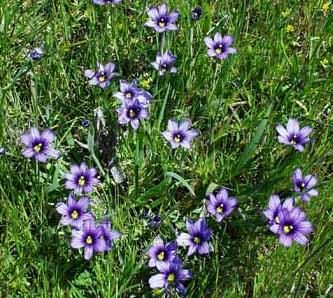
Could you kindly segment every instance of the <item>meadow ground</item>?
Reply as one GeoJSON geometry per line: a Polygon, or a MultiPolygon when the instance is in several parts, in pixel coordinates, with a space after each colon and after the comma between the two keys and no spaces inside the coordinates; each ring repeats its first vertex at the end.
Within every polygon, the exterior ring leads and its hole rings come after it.
{"type": "Polygon", "coordinates": [[[166,33],[165,47],[176,55],[177,74],[160,76],[151,65],[161,45],[161,36],[143,24],[147,21],[146,8],[158,2],[125,0],[117,6],[96,6],[89,1],[69,0],[8,1],[0,0],[0,58],[1,97],[0,145],[8,150],[0,159],[0,297],[151,297],[148,279],[156,271],[148,267],[147,251],[157,234],[170,241],[175,238],[177,233],[185,230],[185,218],[197,219],[202,214],[206,192],[217,186],[227,187],[230,193],[238,198],[239,208],[219,225],[212,216],[207,221],[214,232],[211,244],[213,251],[207,256],[186,257],[186,249],[179,249],[186,268],[193,272],[193,278],[186,283],[188,297],[331,297],[333,289],[333,182],[332,120],[333,18],[331,1],[321,0],[167,1],[169,8],[179,10],[178,31],[166,33]],[[55,204],[68,196],[63,177],[71,164],[83,162],[98,169],[102,184],[91,194],[94,212],[98,218],[108,216],[122,235],[109,253],[99,254],[86,262],[81,252],[70,248],[70,228],[58,226],[60,216],[55,209],[55,204]],[[296,168],[317,176],[319,195],[307,203],[299,203],[314,227],[309,243],[303,247],[296,243],[290,248],[284,248],[269,230],[262,214],[271,193],[279,193],[283,198],[293,195],[291,175],[296,168]],[[112,95],[119,90],[119,79],[137,79],[139,86],[153,93],[149,119],[142,121],[139,130],[117,124],[117,109],[119,102],[112,95]],[[20,135],[32,126],[53,129],[57,136],[55,147],[63,153],[59,159],[43,164],[23,157],[20,135]],[[190,118],[199,135],[193,142],[192,150],[179,149],[173,150],[161,134],[170,118],[190,118]],[[289,118],[297,118],[301,124],[313,127],[311,141],[301,153],[277,142],[276,124],[286,124],[289,118]],[[208,57],[204,38],[217,32],[234,35],[237,52],[221,62],[208,57]],[[104,63],[113,61],[119,74],[105,90],[88,84],[83,74],[85,69],[95,67],[97,61],[104,63]],[[127,187],[116,184],[106,165],[110,157],[116,157],[128,180],[127,187]],[[97,137],[94,111],[98,106],[103,110],[110,137],[97,137]],[[45,54],[40,61],[32,61],[26,57],[27,49],[43,47],[45,54]],[[191,19],[191,10],[199,4],[204,12],[197,22],[191,19]],[[163,221],[152,228],[150,218],[154,214],[160,216],[163,221]],[[89,129],[81,125],[83,118],[91,121],[89,129]],[[89,144],[89,151],[79,144],[89,144]]]}

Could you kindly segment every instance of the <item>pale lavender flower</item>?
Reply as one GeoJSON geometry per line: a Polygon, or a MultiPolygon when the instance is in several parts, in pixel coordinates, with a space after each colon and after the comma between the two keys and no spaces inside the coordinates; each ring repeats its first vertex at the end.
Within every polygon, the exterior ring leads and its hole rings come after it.
{"type": "Polygon", "coordinates": [[[207,210],[208,212],[216,217],[217,222],[221,222],[225,217],[227,217],[233,212],[237,205],[237,199],[233,197],[229,197],[228,193],[226,189],[222,189],[218,191],[216,195],[215,195],[211,193],[207,196],[209,196],[209,200],[206,201],[207,210]]]}
{"type": "Polygon", "coordinates": [[[101,182],[96,178],[97,172],[95,168],[88,168],[86,164],[84,163],[79,164],[81,165],[71,165],[70,170],[70,172],[65,175],[66,179],[66,189],[71,189],[75,191],[77,193],[88,193],[93,191],[94,186],[98,185],[101,182]]]}
{"type": "Polygon", "coordinates": [[[97,66],[98,70],[96,71],[88,69],[89,70],[85,70],[85,75],[89,80],[89,84],[98,86],[104,89],[108,87],[110,84],[111,79],[116,75],[114,72],[115,66],[116,65],[111,62],[105,65],[98,63],[97,62],[97,66]]]}
{"type": "Polygon", "coordinates": [[[187,292],[183,282],[191,278],[192,276],[191,272],[187,269],[183,269],[183,265],[180,259],[177,257],[172,260],[174,261],[164,264],[162,264],[159,269],[159,273],[153,276],[149,280],[149,284],[152,289],[159,289],[164,288],[168,293],[173,288],[175,288],[179,294],[183,295],[187,292]]]}
{"type": "Polygon", "coordinates": [[[161,268],[161,266],[166,265],[173,260],[176,256],[176,244],[175,242],[171,242],[164,244],[163,240],[159,237],[157,237],[154,241],[153,245],[149,248],[148,254],[150,258],[149,263],[149,267],[154,267],[161,268]]]}
{"type": "Polygon", "coordinates": [[[157,54],[156,59],[155,61],[151,63],[154,68],[159,71],[159,74],[160,76],[165,75],[166,72],[175,73],[177,72],[177,68],[173,66],[176,60],[176,56],[174,56],[171,52],[167,51],[165,53],[161,55],[160,53],[157,54]]]}
{"type": "Polygon", "coordinates": [[[156,7],[150,7],[147,12],[149,17],[149,21],[145,23],[145,25],[152,28],[156,31],[159,32],[163,32],[169,30],[177,30],[177,25],[176,27],[175,22],[178,20],[179,14],[177,11],[172,11],[169,13],[167,5],[164,3],[156,7]]]}
{"type": "Polygon", "coordinates": [[[118,115],[118,122],[123,125],[130,123],[133,129],[138,129],[140,124],[140,120],[148,118],[148,112],[147,108],[136,99],[133,100],[125,100],[120,108],[117,109],[118,115]]]}
{"type": "Polygon", "coordinates": [[[209,57],[213,57],[222,60],[227,58],[230,54],[234,54],[237,50],[231,46],[233,42],[233,38],[231,36],[227,35],[223,37],[222,37],[221,33],[216,33],[213,39],[208,37],[207,36],[204,40],[208,48],[207,52],[209,57]]]}
{"type": "Polygon", "coordinates": [[[72,235],[71,246],[76,249],[84,248],[84,257],[86,260],[90,260],[94,254],[105,251],[106,249],[106,244],[104,238],[102,237],[103,233],[101,226],[97,227],[96,228],[94,220],[88,220],[83,223],[83,227],[79,230],[72,230],[72,235]]]}
{"type": "Polygon", "coordinates": [[[108,251],[112,249],[114,240],[119,239],[121,235],[118,231],[112,229],[111,221],[105,220],[102,222],[101,222],[100,226],[102,230],[102,236],[100,236],[104,239],[105,243],[105,251],[108,251]]]}
{"type": "Polygon", "coordinates": [[[46,162],[50,158],[56,159],[60,156],[60,152],[53,148],[52,144],[55,139],[55,134],[51,130],[47,129],[43,131],[40,131],[36,128],[31,128],[29,132],[26,133],[21,136],[21,142],[25,147],[22,153],[25,157],[29,158],[33,158],[40,162],[46,162]]]}
{"type": "Polygon", "coordinates": [[[318,191],[313,188],[317,185],[317,180],[315,176],[311,175],[309,175],[303,176],[302,172],[300,169],[296,169],[292,177],[294,185],[294,191],[300,194],[302,200],[306,202],[310,201],[311,197],[316,196],[318,196],[318,191]]]}
{"type": "Polygon", "coordinates": [[[212,238],[212,230],[208,226],[205,218],[201,218],[195,222],[189,219],[186,222],[188,233],[181,233],[177,238],[177,244],[181,246],[189,246],[187,255],[189,256],[197,252],[201,255],[208,254],[210,250],[208,241],[212,238]]]}
{"type": "Polygon", "coordinates": [[[59,202],[56,207],[57,212],[62,215],[60,222],[61,225],[69,225],[79,230],[82,226],[84,221],[93,219],[93,216],[87,210],[89,206],[90,202],[89,197],[81,197],[77,202],[74,195],[70,194],[68,197],[67,203],[59,202]]]}
{"type": "Polygon", "coordinates": [[[291,246],[293,241],[295,241],[302,245],[304,245],[308,242],[307,235],[313,231],[312,225],[306,218],[304,213],[298,208],[294,208],[290,211],[284,207],[278,214],[278,216],[280,223],[278,232],[279,236],[279,240],[282,245],[287,247],[291,246]]]}
{"type": "Polygon", "coordinates": [[[173,149],[174,149],[180,146],[190,150],[191,146],[191,142],[198,134],[196,130],[192,129],[190,129],[191,125],[191,121],[189,120],[183,120],[178,123],[177,121],[173,120],[169,120],[168,123],[168,130],[162,133],[162,134],[165,138],[170,144],[173,149]]]}
{"type": "Polygon", "coordinates": [[[308,126],[303,127],[305,128],[300,129],[299,122],[295,119],[289,119],[288,123],[286,128],[279,124],[276,128],[277,132],[279,133],[278,140],[280,143],[288,145],[292,145],[295,149],[302,152],[304,149],[304,145],[310,141],[309,135],[311,134],[312,130],[312,128],[308,126]]]}

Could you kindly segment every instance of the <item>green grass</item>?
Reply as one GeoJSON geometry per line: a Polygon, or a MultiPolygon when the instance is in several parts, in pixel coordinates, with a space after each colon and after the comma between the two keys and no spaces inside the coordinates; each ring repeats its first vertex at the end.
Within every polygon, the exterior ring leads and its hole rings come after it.
{"type": "Polygon", "coordinates": [[[158,2],[124,0],[120,6],[103,8],[92,5],[90,0],[0,1],[0,61],[1,97],[0,145],[7,147],[8,153],[0,159],[0,297],[151,297],[147,278],[154,272],[147,267],[146,251],[158,233],[168,240],[175,238],[175,231],[183,229],[185,217],[199,218],[207,188],[213,184],[227,186],[239,200],[239,210],[220,227],[210,218],[209,223],[214,230],[213,251],[209,257],[185,259],[186,267],[194,272],[194,278],[188,283],[188,297],[331,297],[333,282],[333,242],[332,123],[333,18],[331,9],[326,15],[321,8],[326,1],[318,0],[299,1],[295,0],[268,1],[264,0],[234,1],[165,1],[173,8],[177,8],[182,14],[179,32],[167,34],[166,45],[177,57],[178,75],[159,78],[150,65],[159,49],[158,35],[143,25],[146,20],[145,8],[158,2]],[[87,263],[78,251],[70,250],[70,229],[58,227],[59,216],[55,211],[55,204],[66,197],[63,176],[70,163],[85,161],[96,167],[96,159],[102,164],[105,174],[102,186],[92,194],[94,211],[99,217],[110,215],[114,226],[124,234],[109,254],[97,256],[87,263]],[[291,175],[296,166],[319,177],[319,196],[303,206],[315,228],[309,246],[284,249],[267,230],[261,213],[272,193],[279,192],[284,198],[292,193],[291,175]],[[148,85],[155,98],[151,108],[151,116],[137,132],[117,125],[115,109],[118,105],[112,94],[120,87],[116,79],[107,90],[89,87],[83,75],[83,69],[95,67],[96,61],[104,63],[114,60],[122,79],[137,78],[142,87],[148,85]],[[94,147],[96,158],[87,150],[80,147],[74,140],[86,143],[94,128],[83,129],[79,123],[85,118],[94,121],[93,110],[99,106],[103,108],[108,126],[118,137],[116,156],[128,179],[128,190],[122,191],[108,175],[96,143],[94,147]],[[31,126],[52,127],[57,133],[57,146],[63,153],[61,158],[46,165],[37,165],[21,156],[20,134],[31,126]],[[200,131],[192,151],[172,151],[161,136],[168,118],[192,118],[194,127],[200,131]],[[286,123],[290,117],[298,118],[302,124],[314,127],[312,142],[303,153],[298,153],[277,143],[275,127],[277,123],[286,123]],[[217,63],[207,57],[203,38],[218,31],[235,35],[238,53],[223,63],[217,63]],[[141,217],[143,209],[160,214],[164,220],[159,229],[150,229],[141,217]],[[35,64],[25,58],[25,50],[31,46],[44,45],[46,56],[35,64]],[[193,24],[188,15],[196,4],[202,5],[204,13],[200,21],[193,24]],[[294,26],[294,32],[286,32],[289,24],[294,26]]]}

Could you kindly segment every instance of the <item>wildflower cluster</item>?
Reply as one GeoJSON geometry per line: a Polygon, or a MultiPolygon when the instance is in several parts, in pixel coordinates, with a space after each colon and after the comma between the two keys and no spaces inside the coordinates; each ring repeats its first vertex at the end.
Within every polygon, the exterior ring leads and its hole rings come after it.
{"type": "MultiPolygon", "coordinates": [[[[272,195],[269,200],[268,208],[264,210],[263,214],[267,218],[269,229],[279,237],[279,242],[284,246],[291,246],[293,241],[295,241],[304,246],[308,241],[307,237],[313,230],[312,224],[307,220],[305,212],[295,205],[295,198],[288,198],[281,202],[279,195],[272,195]]],[[[311,127],[305,127],[300,130],[299,122],[295,119],[289,119],[286,129],[282,125],[278,125],[276,128],[279,134],[278,138],[279,142],[288,145],[292,145],[297,151],[304,151],[304,145],[310,141],[309,136],[312,131],[311,127]]],[[[312,175],[303,176],[301,169],[296,169],[292,175],[293,187],[295,193],[295,197],[300,196],[300,199],[305,202],[309,202],[312,196],[318,196],[318,191],[314,188],[317,183],[317,179],[312,175]]]]}
{"type": "MultiPolygon", "coordinates": [[[[170,291],[175,290],[182,296],[187,292],[183,282],[191,278],[192,274],[189,270],[183,269],[183,262],[177,254],[177,245],[183,247],[187,247],[187,257],[197,254],[202,255],[207,255],[211,250],[209,243],[214,232],[209,227],[205,217],[201,217],[196,221],[189,219],[186,220],[186,226],[187,232],[181,232],[174,241],[166,243],[159,237],[155,239],[153,244],[150,248],[148,252],[150,259],[148,264],[150,268],[156,267],[158,273],[152,276],[149,280],[150,287],[153,289],[162,289],[169,293],[170,291]]],[[[221,189],[215,194],[209,193],[206,203],[208,213],[216,217],[217,222],[220,223],[233,212],[237,204],[237,198],[229,197],[226,189],[221,189]]]]}

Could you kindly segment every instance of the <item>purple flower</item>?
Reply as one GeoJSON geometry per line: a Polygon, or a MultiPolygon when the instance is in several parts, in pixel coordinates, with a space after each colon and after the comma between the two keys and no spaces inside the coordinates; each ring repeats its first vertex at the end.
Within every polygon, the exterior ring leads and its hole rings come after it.
{"type": "Polygon", "coordinates": [[[44,52],[42,48],[37,47],[32,49],[28,52],[28,56],[31,60],[36,61],[40,60],[44,55],[44,52]]]}
{"type": "Polygon", "coordinates": [[[159,32],[163,32],[167,30],[177,30],[177,26],[174,24],[177,20],[180,14],[176,11],[171,11],[169,14],[167,5],[164,3],[156,7],[153,7],[149,8],[147,12],[149,17],[149,21],[145,23],[145,25],[152,28],[156,31],[159,32]]]}
{"type": "Polygon", "coordinates": [[[186,224],[188,233],[181,233],[177,238],[177,244],[181,246],[189,246],[187,255],[189,256],[197,252],[201,255],[208,254],[210,250],[208,242],[211,238],[212,234],[212,230],[208,228],[205,218],[201,218],[194,223],[192,220],[187,220],[186,224]]]}
{"type": "Polygon", "coordinates": [[[173,120],[169,120],[168,123],[167,131],[163,132],[162,134],[170,144],[173,149],[174,149],[180,146],[189,149],[191,148],[191,142],[198,134],[196,130],[192,129],[190,129],[191,125],[191,121],[189,120],[184,120],[179,123],[177,121],[173,120]]]}
{"type": "Polygon", "coordinates": [[[204,40],[208,48],[208,52],[207,52],[209,57],[214,57],[218,59],[222,60],[226,58],[231,54],[235,54],[237,50],[231,46],[233,42],[233,38],[231,36],[227,35],[223,37],[222,37],[221,33],[216,33],[213,39],[208,37],[207,36],[204,40]]]}
{"type": "Polygon", "coordinates": [[[191,15],[192,20],[197,21],[201,18],[202,12],[202,8],[199,6],[196,7],[192,10],[191,15]]]}
{"type": "Polygon", "coordinates": [[[152,96],[149,92],[144,90],[137,87],[137,82],[134,80],[130,83],[124,80],[120,80],[120,92],[115,93],[113,96],[117,98],[123,102],[127,100],[132,100],[136,99],[143,105],[148,105],[152,99],[153,98],[152,96]]]}
{"type": "Polygon", "coordinates": [[[174,259],[176,255],[176,243],[174,242],[170,242],[166,244],[164,244],[163,240],[159,237],[155,239],[153,244],[150,249],[149,248],[148,254],[150,258],[149,263],[149,267],[155,267],[155,265],[158,269],[166,265],[174,259]]]}
{"type": "Polygon", "coordinates": [[[114,5],[121,3],[122,0],[93,0],[93,3],[99,5],[115,4],[114,5]]]}
{"type": "Polygon", "coordinates": [[[276,129],[279,133],[278,140],[280,143],[288,145],[292,145],[295,149],[301,152],[304,150],[304,146],[302,146],[310,141],[309,136],[313,129],[307,126],[301,129],[300,130],[299,122],[295,119],[289,119],[288,123],[286,128],[281,125],[277,125],[276,129]]]}
{"type": "Polygon", "coordinates": [[[278,195],[272,195],[269,200],[269,206],[263,212],[264,216],[268,219],[268,224],[271,231],[276,234],[278,232],[280,224],[280,220],[278,216],[279,212],[283,209],[288,209],[286,210],[291,211],[294,207],[294,202],[293,198],[287,198],[282,204],[278,195]]]}
{"type": "Polygon", "coordinates": [[[186,294],[186,289],[183,282],[191,278],[192,275],[190,271],[186,269],[183,269],[183,265],[180,259],[177,256],[172,262],[161,265],[159,269],[160,272],[149,279],[149,284],[152,289],[156,289],[165,288],[167,291],[174,287],[175,287],[178,292],[182,295],[186,294]]]}
{"type": "Polygon", "coordinates": [[[68,197],[67,204],[63,203],[64,202],[59,202],[56,207],[57,212],[62,215],[60,222],[61,225],[69,225],[79,230],[82,226],[84,221],[93,219],[93,217],[87,210],[89,206],[90,202],[88,197],[82,197],[76,202],[75,197],[72,193],[68,197]]]}
{"type": "Polygon", "coordinates": [[[22,153],[25,157],[30,158],[34,158],[40,162],[46,162],[48,158],[52,158],[56,159],[60,156],[60,152],[52,147],[52,144],[55,139],[55,134],[51,130],[47,129],[43,131],[40,131],[36,128],[31,128],[31,130],[21,136],[21,142],[25,147],[22,153]]]}
{"type": "Polygon", "coordinates": [[[89,80],[89,84],[91,85],[95,85],[99,86],[104,89],[105,88],[107,88],[110,84],[111,79],[115,76],[114,70],[116,65],[111,62],[105,65],[98,63],[97,62],[97,66],[98,70],[97,71],[89,70],[91,69],[85,70],[85,75],[89,80]]]}
{"type": "Polygon", "coordinates": [[[105,240],[101,237],[103,234],[101,227],[96,227],[94,220],[89,220],[84,222],[81,230],[72,230],[72,235],[71,246],[76,249],[84,248],[84,258],[87,260],[91,259],[93,255],[99,252],[105,251],[106,247],[105,240]]]}
{"type": "Polygon", "coordinates": [[[176,60],[176,56],[174,56],[171,52],[167,51],[162,55],[159,53],[157,54],[156,59],[155,61],[151,63],[154,68],[159,71],[159,75],[161,76],[165,74],[167,72],[174,73],[178,72],[177,71],[176,67],[173,66],[176,60]]]}
{"type": "Polygon", "coordinates": [[[84,163],[79,164],[81,165],[71,165],[70,170],[70,172],[65,175],[65,176],[67,180],[65,184],[67,190],[68,189],[72,189],[77,193],[88,193],[93,191],[93,187],[98,184],[101,182],[96,178],[96,176],[97,172],[95,168],[88,168],[86,164],[84,163]]]}
{"type": "Polygon", "coordinates": [[[301,197],[302,200],[307,202],[310,201],[311,197],[316,196],[318,195],[318,191],[314,188],[317,183],[317,180],[315,176],[311,175],[306,175],[305,178],[302,174],[302,172],[300,169],[296,169],[292,177],[294,185],[294,191],[300,193],[301,197]]]}
{"type": "Polygon", "coordinates": [[[111,229],[111,222],[107,220],[104,220],[100,225],[100,226],[102,230],[102,238],[104,239],[106,247],[105,246],[105,251],[107,251],[111,250],[113,245],[113,241],[119,238],[121,235],[118,231],[114,230],[111,229]]]}
{"type": "Polygon", "coordinates": [[[306,220],[305,215],[299,208],[294,208],[290,211],[285,208],[278,213],[278,217],[280,221],[279,230],[278,229],[279,238],[279,242],[283,245],[288,247],[292,245],[292,241],[295,241],[302,245],[304,245],[308,242],[307,235],[313,231],[312,224],[306,220]]]}
{"type": "Polygon", "coordinates": [[[217,222],[221,222],[224,218],[230,215],[234,210],[237,204],[237,200],[233,197],[229,197],[228,193],[226,189],[220,189],[216,195],[215,195],[211,193],[209,195],[209,200],[206,201],[206,204],[208,212],[216,217],[217,222]]]}
{"type": "Polygon", "coordinates": [[[117,109],[118,115],[118,122],[123,125],[130,123],[133,128],[135,130],[139,128],[140,120],[148,118],[148,112],[145,106],[140,103],[137,99],[133,99],[135,100],[125,100],[120,108],[117,109]]]}

